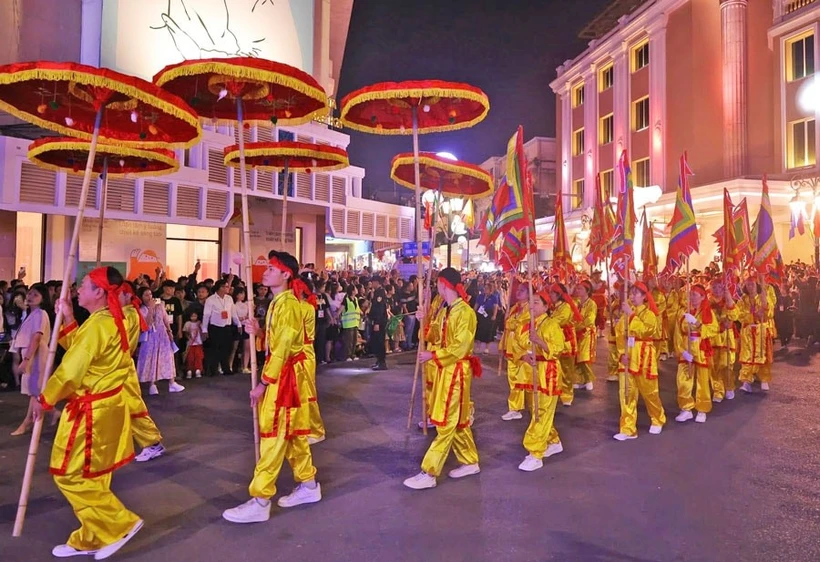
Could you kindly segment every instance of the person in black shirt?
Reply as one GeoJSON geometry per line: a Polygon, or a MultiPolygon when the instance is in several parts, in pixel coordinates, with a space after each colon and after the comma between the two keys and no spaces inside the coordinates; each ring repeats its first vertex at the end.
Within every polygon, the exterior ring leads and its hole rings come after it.
{"type": "Polygon", "coordinates": [[[386,297],[384,289],[379,288],[374,291],[368,314],[371,328],[369,344],[371,352],[375,355],[376,362],[373,366],[373,370],[387,370],[385,341],[388,318],[386,297]]]}

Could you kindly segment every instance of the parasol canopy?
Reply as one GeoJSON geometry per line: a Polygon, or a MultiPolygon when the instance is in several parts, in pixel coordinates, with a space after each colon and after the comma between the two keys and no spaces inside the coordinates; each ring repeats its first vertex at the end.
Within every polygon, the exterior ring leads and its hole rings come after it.
{"type": "MultiPolygon", "coordinates": [[[[116,145],[97,144],[92,173],[98,175],[103,173],[107,161],[107,173],[113,177],[129,175],[143,177],[164,175],[176,172],[179,168],[179,163],[172,151],[164,149],[141,149],[116,145]]],[[[56,171],[63,171],[82,175],[90,148],[90,141],[68,137],[46,137],[37,140],[30,145],[27,158],[40,167],[56,171]]]]}
{"type": "Polygon", "coordinates": [[[245,121],[263,122],[283,125],[298,125],[308,122],[326,111],[327,99],[325,91],[311,75],[290,65],[257,58],[236,57],[228,58],[191,60],[167,66],[154,76],[153,80],[155,84],[184,99],[196,110],[201,118],[232,122],[237,121],[237,109],[232,100],[241,99],[245,121]]]}
{"type": "Polygon", "coordinates": [[[93,67],[76,63],[40,61],[12,64],[0,66],[0,109],[21,119],[60,134],[88,140],[92,138],[97,111],[102,109],[99,137],[102,142],[113,144],[126,144],[143,148],[179,147],[187,148],[196,144],[201,136],[201,126],[194,111],[180,98],[147,81],[108,69],[93,67]]]}
{"type": "MultiPolygon", "coordinates": [[[[290,141],[281,141],[277,142],[258,142],[245,144],[245,164],[258,169],[279,171],[287,168],[291,171],[333,171],[349,167],[348,153],[343,149],[327,145],[290,141]]],[[[224,148],[224,161],[226,167],[239,167],[240,151],[237,144],[224,148]]]]}
{"type": "Polygon", "coordinates": [[[472,127],[483,120],[489,111],[489,99],[483,91],[468,84],[435,80],[388,82],[374,84],[350,93],[342,99],[340,119],[343,125],[357,131],[387,135],[413,134],[413,108],[416,108],[419,134],[449,131],[472,127]]]}
{"type": "MultiPolygon", "coordinates": [[[[477,199],[490,195],[493,190],[493,183],[491,175],[479,166],[459,160],[455,161],[437,155],[433,153],[421,153],[419,156],[421,189],[441,191],[443,195],[477,199]]],[[[401,153],[394,157],[391,164],[391,178],[400,185],[411,189],[415,189],[414,168],[414,153],[401,153]]]]}

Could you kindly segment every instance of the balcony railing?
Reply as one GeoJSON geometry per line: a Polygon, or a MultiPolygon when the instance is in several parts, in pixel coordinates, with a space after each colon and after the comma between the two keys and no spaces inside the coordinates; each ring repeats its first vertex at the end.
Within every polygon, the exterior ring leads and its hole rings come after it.
{"type": "Polygon", "coordinates": [[[817,4],[819,0],[778,0],[774,5],[775,10],[774,17],[775,22],[780,21],[796,12],[813,4],[817,4]]]}

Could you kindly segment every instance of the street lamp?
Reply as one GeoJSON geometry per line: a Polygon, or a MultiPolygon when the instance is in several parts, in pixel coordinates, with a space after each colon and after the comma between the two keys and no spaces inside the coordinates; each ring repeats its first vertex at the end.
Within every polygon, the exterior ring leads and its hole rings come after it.
{"type": "Polygon", "coordinates": [[[792,215],[793,223],[801,214],[805,217],[805,203],[800,198],[800,192],[804,189],[812,193],[813,209],[812,208],[811,224],[809,229],[814,239],[814,258],[815,268],[820,268],[820,232],[816,231],[815,227],[820,221],[820,176],[805,174],[797,174],[790,179],[790,186],[795,194],[789,204],[792,215]]]}

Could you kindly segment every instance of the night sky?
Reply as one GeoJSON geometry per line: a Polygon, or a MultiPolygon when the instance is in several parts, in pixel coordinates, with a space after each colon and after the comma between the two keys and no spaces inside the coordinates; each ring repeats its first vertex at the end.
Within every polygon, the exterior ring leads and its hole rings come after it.
{"type": "MultiPolygon", "coordinates": [[[[425,151],[446,151],[478,165],[490,156],[502,154],[506,149],[506,142],[519,124],[523,125],[525,138],[555,135],[555,99],[549,87],[557,66],[583,51],[587,43],[577,38],[578,32],[612,0],[397,0],[355,0],[337,95],[338,102],[349,92],[376,82],[433,79],[465,82],[480,88],[490,97],[491,110],[483,122],[468,130],[420,136],[420,150],[425,151]]],[[[395,189],[389,175],[389,163],[396,153],[412,150],[411,136],[383,136],[347,131],[351,136],[349,151],[351,163],[366,168],[365,193],[375,193],[382,200],[390,200],[395,189]]],[[[398,186],[397,191],[404,196],[407,190],[398,186]]]]}

